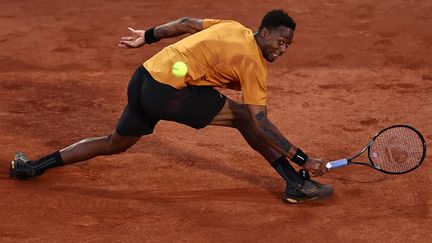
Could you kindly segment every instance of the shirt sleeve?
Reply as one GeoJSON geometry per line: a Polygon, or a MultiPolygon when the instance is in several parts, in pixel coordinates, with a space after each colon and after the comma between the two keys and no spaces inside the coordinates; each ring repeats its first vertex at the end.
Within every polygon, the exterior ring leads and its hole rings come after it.
{"type": "Polygon", "coordinates": [[[238,71],[238,76],[241,86],[242,96],[242,100],[245,104],[258,105],[267,105],[267,89],[266,85],[267,81],[267,72],[265,68],[258,64],[254,59],[244,58],[238,71]]]}
{"type": "Polygon", "coordinates": [[[219,23],[223,21],[224,20],[214,19],[204,19],[203,22],[203,29],[205,29],[211,27],[211,26],[219,23]]]}

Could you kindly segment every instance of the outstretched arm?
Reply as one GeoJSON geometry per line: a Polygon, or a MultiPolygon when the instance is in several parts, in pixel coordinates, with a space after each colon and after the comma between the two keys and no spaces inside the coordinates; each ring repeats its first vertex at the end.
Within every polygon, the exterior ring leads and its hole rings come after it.
{"type": "MultiPolygon", "coordinates": [[[[296,154],[298,148],[293,145],[285,138],[271,121],[267,117],[267,111],[266,106],[252,105],[247,105],[251,122],[255,133],[264,141],[276,151],[288,158],[288,159],[293,160],[293,158],[296,154]]],[[[314,158],[308,158],[302,166],[316,175],[320,175],[324,174],[327,170],[325,166],[325,162],[320,159],[314,158]]]]}
{"type": "MultiPolygon", "coordinates": [[[[154,28],[154,37],[159,40],[161,39],[174,37],[189,33],[192,34],[202,30],[203,28],[203,20],[201,19],[184,17],[168,23],[158,26],[154,28]]],[[[118,46],[124,48],[137,48],[149,43],[145,43],[145,30],[136,30],[130,27],[128,28],[132,35],[133,36],[122,37],[118,46]]]]}

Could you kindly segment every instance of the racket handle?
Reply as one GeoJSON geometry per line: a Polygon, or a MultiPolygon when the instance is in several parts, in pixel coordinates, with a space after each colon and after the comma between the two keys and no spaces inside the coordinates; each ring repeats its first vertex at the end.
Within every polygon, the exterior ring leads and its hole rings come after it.
{"type": "Polygon", "coordinates": [[[326,164],[326,168],[329,170],[337,168],[342,167],[349,165],[349,163],[348,159],[339,159],[341,160],[337,160],[329,162],[326,164]]]}

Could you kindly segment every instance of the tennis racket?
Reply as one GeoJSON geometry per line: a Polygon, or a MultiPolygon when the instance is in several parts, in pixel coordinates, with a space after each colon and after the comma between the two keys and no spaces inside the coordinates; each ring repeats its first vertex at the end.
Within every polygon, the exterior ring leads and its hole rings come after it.
{"type": "Polygon", "coordinates": [[[395,125],[386,128],[376,134],[367,145],[366,147],[353,157],[333,161],[326,164],[327,169],[330,170],[352,164],[356,164],[368,166],[379,171],[390,174],[401,174],[409,172],[420,166],[425,158],[426,152],[426,143],[420,132],[414,128],[407,125],[395,125]],[[369,163],[363,162],[354,162],[353,160],[363,154],[367,149],[368,155],[369,163]]]}

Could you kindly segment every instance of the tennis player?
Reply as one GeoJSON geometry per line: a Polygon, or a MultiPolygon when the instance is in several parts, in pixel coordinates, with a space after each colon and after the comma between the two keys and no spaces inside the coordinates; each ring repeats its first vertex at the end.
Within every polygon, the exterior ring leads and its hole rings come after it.
{"type": "Polygon", "coordinates": [[[311,157],[287,140],[267,117],[267,71],[266,62],[272,63],[283,55],[292,42],[296,25],[292,18],[282,10],[272,10],[265,15],[258,30],[254,32],[236,21],[228,20],[183,18],[145,30],[136,30],[129,28],[131,36],[121,38],[118,46],[122,48],[137,48],[154,43],[162,39],[189,34],[187,37],[165,48],[138,67],[132,76],[128,86],[128,102],[114,131],[106,136],[87,138],[58,151],[36,160],[28,160],[24,154],[18,152],[11,163],[10,176],[22,179],[38,176],[50,168],[87,160],[97,156],[122,153],[132,146],[143,136],[153,133],[154,128],[160,120],[174,121],[198,129],[211,125],[236,128],[252,148],[257,151],[265,158],[288,184],[283,198],[286,202],[296,202],[328,196],[333,192],[333,187],[316,182],[296,171],[290,163],[288,159],[316,175],[321,175],[326,172],[325,161],[311,157]],[[242,102],[233,101],[212,87],[238,90],[242,92],[242,102]],[[171,71],[172,66],[177,60],[187,64],[188,72],[185,77],[175,77],[171,71]]]}

